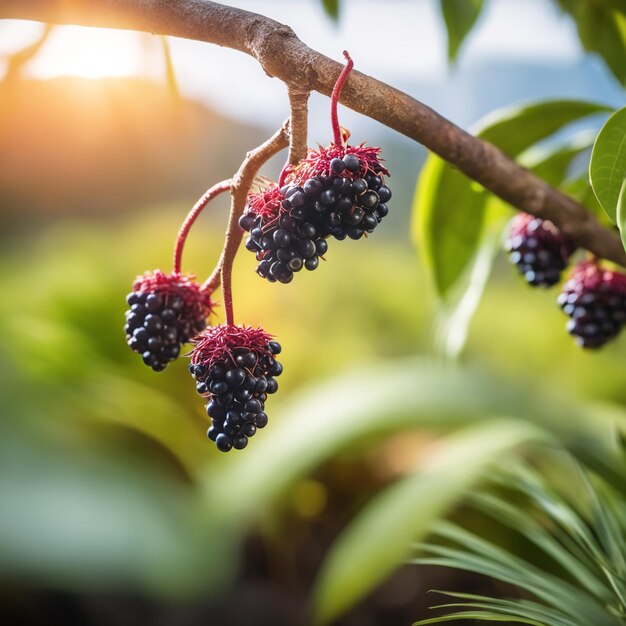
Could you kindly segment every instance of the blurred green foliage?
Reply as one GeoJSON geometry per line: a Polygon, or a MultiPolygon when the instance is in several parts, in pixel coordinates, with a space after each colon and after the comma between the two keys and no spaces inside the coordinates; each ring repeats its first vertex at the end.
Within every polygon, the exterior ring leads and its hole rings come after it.
{"type": "MultiPolygon", "coordinates": [[[[4,574],[71,588],[130,587],[174,595],[226,585],[236,566],[235,547],[253,520],[281,509],[284,496],[320,464],[356,446],[374,447],[392,432],[427,426],[436,430],[499,415],[548,415],[526,406],[557,407],[530,378],[544,376],[554,388],[624,402],[626,398],[618,368],[624,348],[618,343],[599,354],[585,355],[570,344],[551,294],[526,291],[510,269],[499,265],[477,317],[466,358],[487,368],[482,375],[411,357],[432,353],[432,304],[409,242],[378,238],[334,248],[321,268],[286,288],[267,284],[255,275],[253,256],[240,252],[234,281],[236,318],[274,332],[284,345],[281,391],[269,403],[270,424],[243,455],[220,456],[204,439],[207,421],[183,359],[158,376],[147,370],[125,344],[122,329],[125,296],[136,273],[153,267],[169,268],[172,240],[185,208],[161,207],[122,219],[63,221],[3,247],[1,261],[0,344],[3,366],[0,388],[2,399],[0,496],[14,505],[0,511],[0,560],[4,574]],[[506,378],[489,375],[488,370],[500,370],[506,378]]],[[[202,220],[190,241],[183,265],[208,274],[220,248],[221,208],[213,219],[202,220]]],[[[560,416],[578,425],[573,407],[560,416]]]]}

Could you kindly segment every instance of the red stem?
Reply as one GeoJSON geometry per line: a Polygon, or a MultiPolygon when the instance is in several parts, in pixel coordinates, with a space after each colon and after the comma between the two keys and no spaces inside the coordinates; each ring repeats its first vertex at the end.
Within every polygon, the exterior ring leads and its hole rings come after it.
{"type": "Polygon", "coordinates": [[[339,146],[343,144],[341,131],[338,119],[337,107],[339,98],[343,87],[349,74],[353,67],[354,63],[347,51],[344,51],[343,54],[347,61],[334,86],[331,96],[331,121],[335,145],[339,146]]]}
{"type": "Polygon", "coordinates": [[[283,167],[279,176],[278,183],[278,187],[281,188],[285,185],[285,180],[289,171],[291,165],[288,160],[288,162],[283,167]]]}
{"type": "Polygon", "coordinates": [[[174,252],[174,273],[181,274],[181,267],[182,255],[186,240],[190,230],[197,218],[210,201],[218,195],[230,189],[231,187],[231,178],[218,183],[207,190],[196,203],[186,217],[177,235],[174,252]]]}

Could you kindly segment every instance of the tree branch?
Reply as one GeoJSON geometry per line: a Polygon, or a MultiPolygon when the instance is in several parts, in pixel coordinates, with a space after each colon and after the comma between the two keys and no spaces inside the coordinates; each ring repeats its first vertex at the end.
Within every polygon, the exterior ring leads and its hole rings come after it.
{"type": "Polygon", "coordinates": [[[308,145],[307,140],[308,118],[308,101],[310,94],[310,90],[302,90],[292,85],[288,85],[288,90],[290,109],[290,138],[288,163],[294,165],[306,157],[307,149],[308,145]]]}
{"type": "MultiPolygon", "coordinates": [[[[269,76],[277,77],[288,85],[304,91],[313,90],[329,96],[342,65],[307,47],[289,27],[257,14],[205,0],[43,0],[0,0],[0,17],[30,19],[54,23],[87,25],[138,30],[204,41],[242,51],[256,58],[269,76]]],[[[343,104],[419,142],[455,166],[466,175],[515,207],[552,221],[578,245],[598,255],[626,266],[626,254],[616,233],[604,227],[578,203],[519,165],[494,146],[471,135],[412,97],[362,73],[352,71],[340,98],[343,104]]]]}
{"type": "Polygon", "coordinates": [[[289,145],[289,120],[286,120],[278,131],[264,143],[247,154],[239,169],[232,179],[230,187],[231,191],[231,207],[223,251],[216,269],[203,287],[211,291],[216,288],[221,277],[224,305],[227,323],[231,326],[234,322],[231,279],[232,275],[232,266],[244,232],[239,225],[238,221],[244,210],[249,192],[258,171],[262,165],[274,155],[289,145]]]}

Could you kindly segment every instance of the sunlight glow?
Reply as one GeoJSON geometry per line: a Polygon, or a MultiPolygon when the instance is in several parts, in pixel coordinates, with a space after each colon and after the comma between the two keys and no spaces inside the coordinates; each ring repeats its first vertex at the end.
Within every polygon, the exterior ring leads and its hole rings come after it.
{"type": "Polygon", "coordinates": [[[28,73],[35,78],[50,78],[58,76],[76,76],[93,79],[109,76],[130,76],[144,73],[145,60],[140,36],[136,33],[106,29],[66,26],[55,29],[44,47],[31,64],[28,73]]]}

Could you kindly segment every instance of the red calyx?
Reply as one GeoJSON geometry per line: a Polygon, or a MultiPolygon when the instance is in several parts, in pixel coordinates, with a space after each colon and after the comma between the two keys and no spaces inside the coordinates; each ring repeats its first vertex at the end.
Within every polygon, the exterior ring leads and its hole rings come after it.
{"type": "Polygon", "coordinates": [[[624,295],[626,295],[626,275],[620,272],[601,267],[596,259],[580,263],[576,265],[564,287],[564,291],[569,291],[596,290],[602,285],[604,289],[624,295]]]}
{"type": "Polygon", "coordinates": [[[274,356],[268,346],[273,337],[262,329],[248,326],[222,325],[208,327],[193,340],[194,347],[191,352],[191,361],[194,365],[201,364],[209,368],[218,361],[230,359],[234,364],[235,360],[231,351],[237,348],[246,348],[255,352],[258,357],[274,358],[274,356]]]}
{"type": "Polygon", "coordinates": [[[330,161],[335,158],[343,159],[348,154],[356,155],[360,162],[360,168],[355,172],[351,172],[346,169],[341,173],[341,177],[353,179],[362,178],[369,173],[386,176],[390,175],[389,171],[385,168],[380,157],[381,148],[368,146],[364,143],[357,146],[330,144],[326,147],[320,146],[316,149],[309,148],[306,158],[291,168],[286,177],[287,182],[302,185],[308,179],[319,175],[323,176],[330,175],[330,161]]]}
{"type": "Polygon", "coordinates": [[[137,277],[133,284],[133,290],[137,292],[150,292],[158,294],[179,296],[184,301],[183,316],[192,316],[196,313],[202,313],[206,319],[213,311],[215,306],[210,293],[202,288],[196,281],[196,276],[192,274],[182,274],[175,272],[167,274],[157,269],[137,277]]]}
{"type": "Polygon", "coordinates": [[[271,183],[269,187],[262,191],[255,193],[248,194],[246,212],[262,217],[266,220],[270,220],[278,216],[281,208],[281,203],[284,198],[277,184],[271,183]]]}

